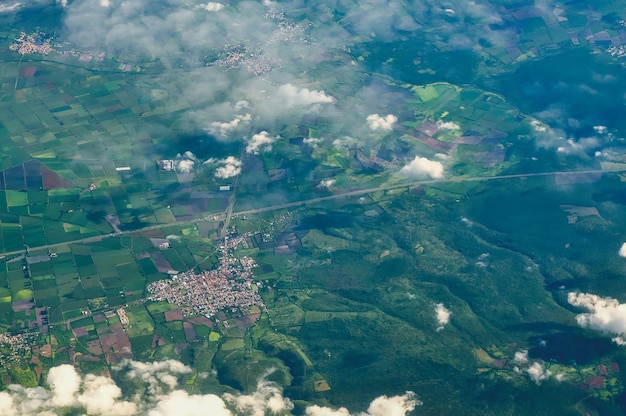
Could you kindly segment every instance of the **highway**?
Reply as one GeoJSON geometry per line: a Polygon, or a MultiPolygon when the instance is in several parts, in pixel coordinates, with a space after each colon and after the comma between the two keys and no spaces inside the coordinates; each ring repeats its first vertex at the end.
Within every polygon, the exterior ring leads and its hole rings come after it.
{"type": "Polygon", "coordinates": [[[231,216],[248,215],[320,203],[326,201],[349,197],[364,195],[372,193],[419,186],[450,183],[477,182],[537,177],[543,177],[565,175],[574,175],[616,173],[626,172],[626,169],[605,170],[599,169],[589,169],[589,170],[525,173],[484,177],[470,177],[412,180],[399,182],[394,184],[375,187],[351,190],[321,197],[285,203],[253,209],[234,211],[234,198],[233,196],[225,213],[207,216],[184,221],[146,226],[142,228],[97,236],[34,247],[30,247],[20,250],[0,253],[0,260],[4,257],[22,254],[27,251],[46,249],[50,251],[56,247],[72,244],[98,242],[105,238],[134,234],[149,230],[158,229],[178,225],[183,225],[205,221],[222,221],[229,222],[231,216]]]}
{"type": "Polygon", "coordinates": [[[369,194],[374,192],[387,191],[397,189],[414,187],[422,185],[428,185],[444,183],[454,183],[471,182],[495,180],[502,180],[519,178],[538,177],[579,174],[612,173],[626,172],[626,169],[620,170],[603,170],[598,169],[594,170],[567,171],[553,172],[544,172],[524,174],[516,174],[485,177],[451,178],[406,181],[391,185],[376,187],[352,190],[322,197],[274,205],[256,209],[237,211],[233,212],[233,215],[246,215],[259,213],[317,203],[335,199],[369,194]]]}

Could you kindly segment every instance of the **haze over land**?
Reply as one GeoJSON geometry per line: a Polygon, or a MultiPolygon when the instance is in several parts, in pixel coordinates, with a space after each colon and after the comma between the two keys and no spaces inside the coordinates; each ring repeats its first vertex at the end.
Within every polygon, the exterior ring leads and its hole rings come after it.
{"type": "Polygon", "coordinates": [[[180,415],[185,414],[247,415],[286,414],[316,416],[624,414],[626,335],[626,213],[624,121],[626,82],[626,2],[460,1],[339,0],[314,4],[303,1],[0,0],[0,414],[180,415]]]}

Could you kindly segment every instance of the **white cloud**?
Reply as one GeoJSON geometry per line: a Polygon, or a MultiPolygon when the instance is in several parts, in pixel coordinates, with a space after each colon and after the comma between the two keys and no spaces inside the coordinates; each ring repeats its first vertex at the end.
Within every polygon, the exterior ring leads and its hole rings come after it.
{"type": "Polygon", "coordinates": [[[416,398],[414,393],[410,392],[406,392],[406,394],[401,396],[395,396],[391,397],[383,396],[376,398],[370,405],[367,412],[364,416],[370,415],[373,416],[402,416],[414,410],[416,406],[422,404],[416,398]]]}
{"type": "MultiPolygon", "coordinates": [[[[8,4],[0,4],[0,14],[6,13],[10,13],[14,12],[19,9],[24,5],[20,2],[14,2],[16,3],[8,4]]],[[[65,5],[62,6],[65,7],[65,5]]]]}
{"type": "MultiPolygon", "coordinates": [[[[413,392],[406,392],[406,394],[399,396],[381,396],[372,401],[366,412],[356,414],[353,416],[404,416],[413,411],[418,406],[422,404],[416,397],[413,392]]],[[[347,408],[332,409],[315,405],[307,407],[305,412],[306,416],[352,416],[347,408]]]]}
{"type": "Polygon", "coordinates": [[[177,161],[176,167],[176,171],[180,173],[188,173],[192,172],[195,164],[196,163],[192,160],[185,159],[177,161]]]}
{"type": "Polygon", "coordinates": [[[196,155],[190,151],[185,151],[182,155],[182,157],[192,160],[196,161],[197,159],[196,155]]]}
{"type": "Polygon", "coordinates": [[[598,138],[594,137],[586,137],[576,140],[572,139],[568,139],[565,141],[565,145],[557,147],[557,151],[566,154],[577,153],[581,154],[589,150],[600,147],[601,143],[598,138]]]}
{"type": "Polygon", "coordinates": [[[544,380],[548,379],[552,374],[549,369],[544,369],[543,365],[538,362],[534,362],[526,371],[530,377],[536,384],[540,384],[544,380]]]}
{"type": "Polygon", "coordinates": [[[336,148],[347,148],[358,142],[358,139],[348,136],[344,136],[333,140],[332,145],[336,148]]]}
{"type": "Polygon", "coordinates": [[[602,125],[595,125],[597,126],[593,126],[594,131],[599,134],[606,134],[608,130],[606,126],[602,125]]]}
{"type": "Polygon", "coordinates": [[[190,173],[194,170],[195,164],[199,161],[195,154],[190,151],[186,151],[181,154],[177,154],[177,159],[175,162],[175,168],[176,172],[181,173],[190,173]]]}
{"type": "Polygon", "coordinates": [[[278,414],[282,412],[288,411],[293,409],[293,403],[288,399],[283,397],[280,389],[274,384],[266,381],[266,377],[274,370],[270,370],[268,373],[264,374],[257,384],[257,390],[249,395],[235,395],[227,393],[224,395],[224,399],[235,407],[241,413],[252,416],[266,416],[268,410],[273,414],[278,414]]]}
{"type": "Polygon", "coordinates": [[[242,161],[232,156],[230,156],[225,159],[218,160],[212,159],[206,160],[208,161],[204,163],[215,163],[221,166],[216,168],[215,173],[215,177],[224,179],[234,177],[240,174],[241,172],[242,161]]]}
{"type": "Polygon", "coordinates": [[[461,128],[457,123],[451,122],[444,122],[440,120],[436,122],[439,129],[448,130],[461,130],[461,128]]]}
{"type": "Polygon", "coordinates": [[[534,131],[539,132],[545,132],[548,130],[548,126],[544,124],[537,120],[532,120],[530,123],[534,131]]]}
{"type": "Polygon", "coordinates": [[[438,324],[437,332],[441,331],[449,322],[452,314],[451,311],[446,308],[443,303],[439,303],[435,305],[436,319],[438,324]]]}
{"type": "Polygon", "coordinates": [[[286,84],[279,87],[277,93],[277,97],[281,102],[281,103],[287,107],[300,106],[307,106],[315,104],[328,103],[332,103],[335,101],[333,97],[326,95],[324,91],[310,90],[306,88],[299,89],[295,86],[291,84],[286,84]]]}
{"type": "Polygon", "coordinates": [[[76,372],[73,366],[69,365],[61,365],[51,369],[48,374],[47,381],[51,391],[53,393],[51,401],[54,406],[61,407],[74,405],[76,400],[75,396],[80,387],[81,381],[80,377],[76,372]]]}
{"type": "MultiPolygon", "coordinates": [[[[87,414],[93,416],[236,416],[263,416],[271,414],[291,415],[294,405],[289,399],[284,397],[279,387],[263,378],[258,382],[256,391],[249,394],[235,394],[227,393],[221,396],[212,393],[192,395],[180,389],[178,376],[191,373],[192,369],[173,359],[161,362],[146,363],[127,361],[115,368],[121,376],[142,382],[146,387],[145,393],[124,392],[134,400],[129,401],[123,400],[121,390],[112,379],[90,374],[81,377],[71,365],[63,365],[51,368],[48,378],[48,387],[25,388],[18,385],[9,386],[7,391],[0,392],[0,407],[3,416],[52,416],[66,413],[70,408],[77,414],[87,414]],[[67,383],[62,383],[64,376],[67,383]]],[[[411,391],[403,395],[389,397],[381,396],[372,401],[366,413],[354,413],[354,416],[405,416],[421,403],[411,391]]],[[[304,410],[307,416],[351,416],[350,412],[345,408],[334,409],[318,406],[310,406],[304,410]]]]}
{"type": "Polygon", "coordinates": [[[166,396],[163,396],[147,414],[149,416],[205,416],[210,414],[212,416],[232,416],[232,414],[226,407],[224,402],[219,396],[211,394],[203,395],[190,395],[186,392],[181,390],[176,390],[166,396]]]}
{"type": "Polygon", "coordinates": [[[323,139],[318,138],[306,137],[303,139],[303,143],[307,144],[315,148],[322,140],[323,139]]]}
{"type": "Polygon", "coordinates": [[[257,154],[260,152],[261,147],[265,147],[266,150],[271,150],[271,144],[275,142],[279,137],[271,137],[267,131],[263,131],[253,135],[246,147],[246,153],[257,154]]]}
{"type": "Polygon", "coordinates": [[[626,344],[626,339],[623,338],[625,337],[618,336],[613,338],[612,337],[612,341],[616,343],[617,345],[621,346],[625,346],[626,344]]]}
{"type": "Polygon", "coordinates": [[[110,5],[110,0],[100,0],[100,5],[105,8],[108,8],[110,5]]]}
{"type": "Polygon", "coordinates": [[[85,408],[87,414],[91,415],[112,416],[132,416],[137,414],[137,404],[121,400],[122,392],[120,388],[109,378],[89,374],[83,378],[83,392],[77,398],[77,402],[85,408]]]}
{"type": "Polygon", "coordinates": [[[148,384],[150,391],[155,393],[160,392],[161,383],[172,389],[177,385],[177,378],[173,375],[182,375],[191,373],[192,369],[176,360],[171,359],[163,361],[148,362],[128,361],[118,368],[128,370],[127,377],[134,378],[139,378],[148,384]]]}
{"type": "Polygon", "coordinates": [[[317,405],[312,405],[314,406],[309,406],[306,410],[306,415],[309,416],[350,416],[348,409],[344,408],[335,409],[331,409],[327,407],[321,407],[317,405]]]}
{"type": "Polygon", "coordinates": [[[370,129],[375,131],[377,130],[390,131],[393,129],[393,125],[398,121],[397,117],[392,114],[389,114],[385,116],[381,116],[378,114],[371,114],[366,117],[367,123],[370,129]]]}
{"type": "Polygon", "coordinates": [[[327,179],[320,181],[320,183],[316,186],[319,188],[329,188],[335,185],[336,181],[335,179],[327,179]]]}
{"type": "Polygon", "coordinates": [[[403,167],[400,171],[405,174],[412,176],[428,176],[435,179],[439,179],[443,177],[444,169],[443,164],[437,161],[433,161],[423,157],[416,156],[411,162],[403,167]]]}
{"type": "Polygon", "coordinates": [[[9,386],[9,391],[0,393],[0,406],[3,416],[20,416],[37,415],[44,416],[58,414],[57,410],[72,408],[83,409],[88,415],[107,416],[132,416],[138,414],[138,407],[136,403],[121,400],[122,394],[121,390],[112,379],[91,374],[81,377],[72,366],[67,364],[51,368],[46,379],[48,387],[25,388],[18,385],[9,386]]]}
{"type": "Polygon", "coordinates": [[[569,292],[568,297],[568,302],[574,306],[583,308],[589,311],[588,313],[583,313],[576,316],[577,323],[583,327],[588,327],[601,332],[614,335],[613,341],[620,345],[624,345],[624,337],[626,334],[626,304],[622,304],[616,299],[605,297],[601,297],[593,294],[569,292]]]}
{"type": "Polygon", "coordinates": [[[203,5],[203,8],[208,11],[217,12],[223,9],[224,7],[224,5],[220,3],[216,2],[209,2],[205,5],[203,5]]]}
{"type": "Polygon", "coordinates": [[[461,222],[462,222],[469,227],[471,227],[475,224],[471,220],[465,217],[461,217],[461,222]]]}
{"type": "Polygon", "coordinates": [[[246,114],[242,115],[237,115],[233,120],[226,122],[212,122],[207,130],[214,134],[222,136],[226,136],[232,131],[239,127],[241,123],[246,123],[250,122],[252,118],[250,114],[246,114]]]}
{"type": "Polygon", "coordinates": [[[527,350],[523,350],[515,352],[513,361],[516,363],[523,364],[527,363],[529,361],[528,352],[527,350]]]}
{"type": "Polygon", "coordinates": [[[235,110],[239,111],[240,110],[246,108],[250,108],[250,104],[248,101],[244,100],[240,100],[236,102],[235,106],[235,110]]]}
{"type": "Polygon", "coordinates": [[[619,256],[622,257],[626,257],[626,243],[623,243],[619,250],[619,256]]]}

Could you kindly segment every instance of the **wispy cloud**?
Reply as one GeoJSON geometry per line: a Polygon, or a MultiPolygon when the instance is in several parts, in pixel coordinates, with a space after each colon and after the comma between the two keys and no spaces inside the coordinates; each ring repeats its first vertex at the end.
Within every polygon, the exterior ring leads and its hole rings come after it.
{"type": "Polygon", "coordinates": [[[438,323],[437,332],[438,332],[444,329],[444,328],[449,322],[452,314],[451,311],[446,308],[443,303],[439,303],[435,305],[435,310],[437,325],[438,323]]]}
{"type": "Polygon", "coordinates": [[[446,122],[439,120],[438,122],[437,120],[437,125],[440,130],[451,130],[456,131],[461,130],[461,128],[457,123],[453,122],[450,121],[446,122]]]}
{"type": "Polygon", "coordinates": [[[315,104],[332,103],[336,100],[332,97],[327,95],[324,91],[318,90],[310,90],[307,88],[300,88],[288,83],[279,87],[276,95],[278,99],[283,102],[285,106],[289,107],[296,106],[309,106],[315,104]]]}
{"type": "Polygon", "coordinates": [[[247,114],[235,116],[232,120],[225,122],[218,122],[220,121],[211,122],[209,127],[206,129],[210,132],[221,137],[225,137],[235,130],[241,126],[246,124],[250,122],[252,118],[251,114],[247,114]]]}

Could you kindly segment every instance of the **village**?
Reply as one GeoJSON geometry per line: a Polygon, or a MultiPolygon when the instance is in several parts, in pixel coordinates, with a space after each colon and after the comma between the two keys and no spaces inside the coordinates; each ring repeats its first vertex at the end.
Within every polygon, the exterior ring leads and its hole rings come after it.
{"type": "Polygon", "coordinates": [[[215,269],[198,273],[188,271],[172,276],[172,280],[160,280],[149,284],[147,289],[150,294],[149,299],[155,301],[165,301],[178,305],[186,316],[200,314],[212,319],[220,310],[229,310],[234,313],[247,313],[254,304],[265,310],[265,306],[257,290],[257,286],[252,282],[253,274],[252,270],[258,266],[254,260],[246,256],[239,259],[233,255],[238,245],[244,242],[244,236],[231,237],[226,236],[222,245],[218,247],[219,266],[215,269]]]}
{"type": "Polygon", "coordinates": [[[32,352],[32,348],[39,338],[39,333],[32,331],[16,334],[4,333],[0,334],[0,364],[4,366],[9,365],[9,363],[19,362],[26,355],[32,352]]]}

